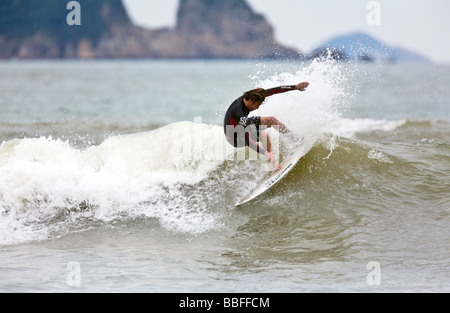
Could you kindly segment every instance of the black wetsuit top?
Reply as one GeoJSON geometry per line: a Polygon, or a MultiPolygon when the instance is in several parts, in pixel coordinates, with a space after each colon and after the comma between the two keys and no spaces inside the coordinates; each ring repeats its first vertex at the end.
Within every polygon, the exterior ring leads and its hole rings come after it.
{"type": "MultiPolygon", "coordinates": [[[[244,105],[244,97],[242,96],[233,102],[225,114],[224,125],[224,132],[227,137],[228,142],[235,147],[242,147],[247,146],[263,155],[267,151],[258,144],[259,138],[259,128],[261,124],[261,117],[258,116],[254,117],[248,117],[250,110],[244,105]]],[[[295,90],[295,85],[290,86],[282,86],[265,90],[266,96],[267,97],[289,91],[295,90]]]]}

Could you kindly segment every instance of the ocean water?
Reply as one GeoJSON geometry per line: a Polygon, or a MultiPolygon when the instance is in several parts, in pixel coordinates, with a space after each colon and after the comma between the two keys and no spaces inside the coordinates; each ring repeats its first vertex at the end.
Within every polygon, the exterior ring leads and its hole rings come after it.
{"type": "MultiPolygon", "coordinates": [[[[0,70],[0,292],[450,292],[450,65],[417,65],[341,64],[326,59],[311,62],[231,61],[65,61],[1,62],[0,70]],[[269,173],[263,169],[265,162],[243,148],[236,153],[224,142],[222,127],[223,116],[230,103],[248,89],[298,83],[307,80],[312,84],[305,93],[291,92],[271,97],[257,113],[279,117],[295,134],[304,136],[312,148],[283,181],[252,203],[236,209],[235,204],[269,173]]],[[[289,140],[270,129],[280,160],[289,148],[289,140]]]]}

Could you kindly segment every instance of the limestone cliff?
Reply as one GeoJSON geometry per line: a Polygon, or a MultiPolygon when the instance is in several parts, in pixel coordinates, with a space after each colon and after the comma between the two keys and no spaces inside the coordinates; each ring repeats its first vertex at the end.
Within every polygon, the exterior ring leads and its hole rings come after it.
{"type": "Polygon", "coordinates": [[[150,30],[135,26],[128,17],[121,0],[78,0],[81,6],[81,26],[68,26],[66,19],[69,12],[66,7],[69,1],[55,0],[1,0],[0,5],[0,58],[298,58],[302,56],[296,51],[282,46],[275,41],[272,27],[263,16],[255,13],[245,0],[180,0],[176,27],[150,30]]]}

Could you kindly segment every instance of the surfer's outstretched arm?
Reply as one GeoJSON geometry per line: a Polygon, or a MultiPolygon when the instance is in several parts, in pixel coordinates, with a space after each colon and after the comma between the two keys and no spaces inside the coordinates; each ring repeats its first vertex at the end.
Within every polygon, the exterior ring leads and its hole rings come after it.
{"type": "Polygon", "coordinates": [[[281,86],[265,90],[265,93],[266,97],[290,91],[297,90],[301,91],[305,91],[309,84],[308,82],[303,82],[296,85],[281,86]]]}

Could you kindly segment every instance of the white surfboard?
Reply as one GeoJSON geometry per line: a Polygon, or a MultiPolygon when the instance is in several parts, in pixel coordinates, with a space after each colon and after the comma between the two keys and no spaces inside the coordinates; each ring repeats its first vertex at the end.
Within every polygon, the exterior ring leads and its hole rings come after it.
{"type": "Polygon", "coordinates": [[[305,142],[305,138],[303,136],[298,142],[289,155],[287,155],[281,164],[281,169],[274,172],[267,178],[255,189],[246,197],[236,204],[236,206],[240,206],[245,204],[253,200],[259,196],[264,193],[272,187],[289,173],[300,159],[307,154],[312,147],[308,146],[305,142]]]}

